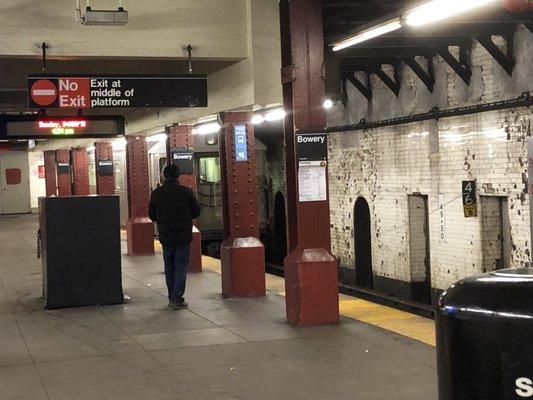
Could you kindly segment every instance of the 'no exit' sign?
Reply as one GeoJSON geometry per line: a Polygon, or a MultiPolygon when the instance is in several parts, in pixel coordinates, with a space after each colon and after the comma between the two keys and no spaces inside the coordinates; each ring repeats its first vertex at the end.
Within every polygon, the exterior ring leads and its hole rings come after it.
{"type": "Polygon", "coordinates": [[[207,79],[205,75],[190,75],[166,77],[126,76],[46,76],[28,76],[28,99],[30,108],[73,108],[77,109],[96,108],[180,107],[207,107],[207,79]]]}

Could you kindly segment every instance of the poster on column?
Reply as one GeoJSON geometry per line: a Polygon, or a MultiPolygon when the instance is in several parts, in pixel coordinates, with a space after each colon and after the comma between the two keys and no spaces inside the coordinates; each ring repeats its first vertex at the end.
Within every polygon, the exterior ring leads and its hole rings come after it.
{"type": "Polygon", "coordinates": [[[304,162],[300,161],[299,164],[298,180],[299,194],[299,201],[301,202],[324,201],[328,200],[327,199],[326,161],[312,161],[304,162]]]}
{"type": "Polygon", "coordinates": [[[327,137],[326,133],[300,133],[295,136],[297,158],[298,162],[298,178],[299,202],[327,201],[327,137]]]}

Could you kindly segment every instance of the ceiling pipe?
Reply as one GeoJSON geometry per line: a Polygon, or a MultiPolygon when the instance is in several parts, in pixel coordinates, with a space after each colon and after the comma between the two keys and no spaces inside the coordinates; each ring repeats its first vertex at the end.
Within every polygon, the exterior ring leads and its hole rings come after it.
{"type": "Polygon", "coordinates": [[[510,11],[515,12],[521,12],[532,11],[533,9],[533,0],[502,0],[502,3],[505,8],[510,11]]]}

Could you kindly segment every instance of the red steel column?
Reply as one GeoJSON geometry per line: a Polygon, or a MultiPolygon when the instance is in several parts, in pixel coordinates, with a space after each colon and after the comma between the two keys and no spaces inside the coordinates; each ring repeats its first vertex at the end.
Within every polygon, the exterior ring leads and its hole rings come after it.
{"type": "Polygon", "coordinates": [[[88,169],[88,157],[86,148],[73,148],[71,151],[72,164],[73,168],[73,195],[84,196],[90,194],[89,182],[88,169]]]}
{"type": "Polygon", "coordinates": [[[58,196],[72,196],[71,168],[71,159],[70,150],[66,149],[60,149],[56,151],[57,176],[58,190],[58,196]]]}
{"type": "Polygon", "coordinates": [[[219,142],[221,162],[223,206],[224,238],[220,250],[221,257],[222,289],[223,295],[227,297],[251,297],[262,296],[266,295],[265,278],[264,245],[259,240],[258,195],[257,190],[254,135],[253,126],[250,122],[250,114],[245,112],[230,112],[219,115],[223,124],[219,142]],[[235,131],[245,126],[245,142],[247,156],[241,161],[237,160],[236,154],[235,131]]]}
{"type": "MultiPolygon", "coordinates": [[[[193,126],[187,125],[171,127],[167,138],[171,157],[174,150],[181,149],[190,151],[194,151],[194,145],[193,126]]],[[[190,273],[197,273],[202,272],[201,234],[201,233],[197,227],[196,221],[194,221],[193,230],[193,240],[191,243],[190,259],[187,271],[190,273]]],[[[197,181],[195,169],[192,174],[181,173],[179,181],[182,185],[187,186],[192,189],[195,194],[197,194],[197,181]]]]}
{"type": "Polygon", "coordinates": [[[145,138],[141,136],[127,136],[126,156],[127,158],[127,180],[129,208],[129,219],[127,225],[127,247],[129,255],[149,255],[154,254],[154,226],[148,215],[148,207],[150,194],[149,189],[148,154],[147,144],[145,138]]]}
{"type": "Polygon", "coordinates": [[[299,202],[298,187],[298,163],[295,146],[295,133],[317,133],[324,132],[326,121],[325,111],[322,106],[325,95],[325,83],[323,75],[324,49],[322,10],[322,2],[318,0],[281,0],[280,7],[282,50],[282,76],[284,104],[287,115],[285,119],[286,175],[288,200],[289,244],[290,253],[285,260],[286,314],[289,322],[301,325],[309,325],[335,323],[339,320],[338,285],[338,267],[337,262],[330,252],[329,193],[326,201],[299,202]]]}
{"type": "Polygon", "coordinates": [[[46,196],[48,197],[53,196],[57,196],[57,181],[56,172],[57,174],[56,167],[56,156],[55,151],[51,150],[43,151],[44,155],[45,173],[45,178],[46,196]]]}
{"type": "Polygon", "coordinates": [[[97,194],[102,195],[115,195],[115,185],[114,166],[112,173],[109,173],[102,168],[100,168],[100,162],[110,162],[113,166],[113,149],[111,143],[107,142],[97,142],[94,144],[95,148],[95,162],[96,172],[97,194]]]}

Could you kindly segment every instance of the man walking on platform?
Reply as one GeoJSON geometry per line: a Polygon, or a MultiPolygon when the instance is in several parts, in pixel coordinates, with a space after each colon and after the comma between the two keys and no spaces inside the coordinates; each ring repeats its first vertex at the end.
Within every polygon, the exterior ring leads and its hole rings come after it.
{"type": "Polygon", "coordinates": [[[152,192],[149,205],[149,216],[151,220],[157,223],[160,241],[162,245],[167,289],[168,287],[169,307],[175,310],[184,309],[189,307],[183,298],[186,284],[186,271],[189,260],[190,246],[192,239],[192,220],[198,217],[201,211],[198,201],[191,189],[178,183],[180,173],[179,168],[173,164],[164,168],[163,172],[165,181],[161,187],[157,188],[152,192]]]}

